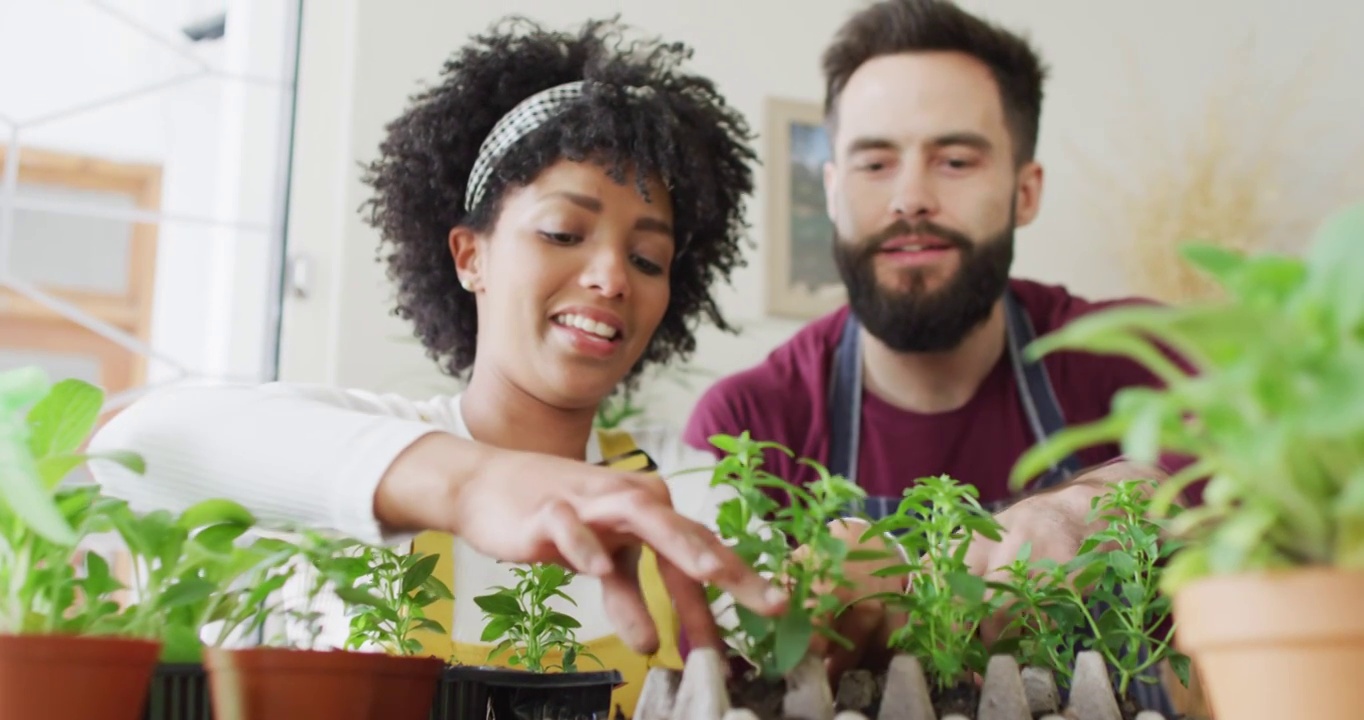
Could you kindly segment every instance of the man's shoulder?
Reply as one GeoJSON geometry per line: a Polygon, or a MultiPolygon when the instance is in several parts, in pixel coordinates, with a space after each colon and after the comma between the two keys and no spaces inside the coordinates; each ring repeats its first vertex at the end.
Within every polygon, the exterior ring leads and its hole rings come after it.
{"type": "Polygon", "coordinates": [[[766,398],[774,394],[787,395],[794,389],[792,384],[807,384],[826,375],[830,357],[839,339],[849,311],[846,306],[806,324],[790,338],[773,349],[758,363],[722,378],[708,389],[707,395],[735,398],[766,398]]]}
{"type": "Polygon", "coordinates": [[[722,377],[701,394],[692,413],[684,436],[688,444],[699,447],[709,435],[719,432],[734,434],[747,430],[757,433],[778,433],[776,426],[790,420],[808,423],[808,418],[822,407],[829,365],[849,312],[844,306],[805,325],[790,338],[773,349],[759,363],[722,377]]]}
{"type": "Polygon", "coordinates": [[[1019,278],[1010,278],[1009,287],[1021,305],[1026,309],[1038,335],[1053,331],[1079,318],[1114,307],[1158,304],[1153,299],[1132,295],[1112,298],[1096,299],[1074,294],[1064,285],[1019,278]]]}

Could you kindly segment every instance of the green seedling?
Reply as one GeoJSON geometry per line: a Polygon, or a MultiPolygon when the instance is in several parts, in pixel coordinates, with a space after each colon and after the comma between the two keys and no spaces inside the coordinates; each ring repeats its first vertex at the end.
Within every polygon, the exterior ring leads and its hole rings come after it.
{"type": "Polygon", "coordinates": [[[1001,527],[979,503],[977,489],[944,475],[922,478],[905,491],[897,512],[874,524],[867,534],[896,533],[907,562],[877,570],[877,575],[907,577],[907,591],[874,595],[906,618],[906,623],[892,634],[889,645],[897,651],[918,657],[931,681],[940,690],[948,690],[970,677],[970,673],[983,673],[991,652],[979,635],[980,626],[1003,606],[1004,596],[992,591],[984,579],[971,573],[965,559],[976,536],[999,541],[1001,527]]]}
{"type": "MultiPolygon", "coordinates": [[[[849,642],[817,619],[831,616],[844,608],[834,591],[849,586],[843,572],[848,556],[847,544],[832,533],[830,522],[851,515],[850,505],[865,498],[865,493],[853,483],[808,459],[800,462],[814,470],[818,478],[806,487],[797,486],[762,469],[764,452],[777,451],[793,456],[792,452],[778,443],[754,441],[747,432],[739,436],[717,435],[709,440],[727,454],[713,469],[711,485],[727,495],[718,507],[717,532],[741,559],[763,575],[784,580],[791,600],[785,613],[775,618],[764,617],[734,603],[720,609],[734,611],[738,625],[726,630],[731,646],[767,679],[781,677],[795,667],[806,654],[815,631],[846,647],[849,642]]],[[[710,589],[712,603],[719,598],[717,591],[710,589]]]]}
{"type": "Polygon", "coordinates": [[[576,638],[575,631],[582,626],[574,617],[548,607],[549,600],[556,597],[576,606],[571,597],[563,590],[575,575],[556,564],[533,564],[512,568],[517,580],[514,586],[493,588],[494,592],[474,598],[488,621],[480,640],[497,644],[488,655],[490,661],[502,654],[508,654],[508,665],[539,673],[557,668],[563,672],[576,672],[578,659],[587,658],[601,664],[576,638]],[[561,659],[557,666],[546,660],[557,652],[561,659]]]}
{"type": "Polygon", "coordinates": [[[1023,562],[1015,563],[1007,589],[1020,612],[1013,619],[1033,660],[1047,659],[1053,669],[1068,668],[1076,645],[1099,652],[1115,672],[1118,696],[1126,696],[1133,681],[1157,682],[1145,672],[1167,659],[1182,682],[1188,685],[1189,659],[1174,649],[1171,599],[1159,590],[1162,567],[1181,547],[1181,542],[1166,535],[1164,522],[1150,515],[1150,496],[1157,488],[1151,481],[1135,480],[1118,483],[1096,499],[1088,522],[1102,521],[1102,528],[1085,539],[1074,559],[1062,565],[1045,559],[1031,562],[1029,579],[1021,569],[1023,562]]]}
{"type": "Polygon", "coordinates": [[[88,461],[113,461],[139,473],[144,470],[141,458],[128,452],[89,454],[81,450],[97,420],[105,396],[99,388],[78,380],[63,380],[51,386],[41,369],[31,367],[0,373],[0,593],[0,633],[61,632],[111,633],[123,631],[112,594],[121,588],[113,578],[106,560],[95,552],[82,553],[77,546],[85,537],[110,530],[105,514],[119,503],[99,497],[93,488],[69,488],[59,486],[69,473],[88,461]],[[79,556],[84,555],[84,576],[78,576],[75,570],[79,556]]]}
{"type": "Polygon", "coordinates": [[[424,651],[422,644],[413,634],[418,630],[429,630],[443,635],[447,632],[443,624],[426,615],[426,608],[436,601],[454,599],[450,588],[433,573],[440,559],[438,555],[404,554],[384,546],[364,546],[356,557],[362,568],[359,583],[370,588],[377,602],[359,605],[350,622],[350,633],[346,643],[347,649],[356,649],[369,645],[380,647],[389,654],[416,655],[424,651]]]}

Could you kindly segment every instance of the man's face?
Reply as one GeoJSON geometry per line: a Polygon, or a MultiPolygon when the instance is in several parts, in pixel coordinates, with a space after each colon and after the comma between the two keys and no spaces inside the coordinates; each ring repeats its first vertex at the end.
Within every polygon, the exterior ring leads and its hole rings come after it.
{"type": "Polygon", "coordinates": [[[1005,288],[1012,260],[1014,228],[1034,219],[1041,190],[1041,169],[1034,162],[1017,169],[998,88],[987,67],[960,53],[915,53],[879,57],[864,64],[852,75],[838,100],[832,162],[824,168],[828,210],[836,229],[835,257],[854,311],[873,336],[899,351],[930,352],[954,349],[969,331],[984,321],[1005,288]]]}

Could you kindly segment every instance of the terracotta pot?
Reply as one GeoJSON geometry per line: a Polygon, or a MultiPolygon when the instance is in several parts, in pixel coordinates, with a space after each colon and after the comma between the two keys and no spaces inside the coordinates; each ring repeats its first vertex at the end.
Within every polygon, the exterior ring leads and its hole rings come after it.
{"type": "Polygon", "coordinates": [[[141,716],[152,674],[160,653],[161,643],[153,641],[123,638],[36,634],[32,635],[0,635],[0,720],[80,720],[97,717],[112,720],[138,720],[141,716]]]}
{"type": "Polygon", "coordinates": [[[375,693],[369,716],[370,720],[427,720],[430,716],[445,663],[440,658],[391,656],[375,653],[373,657],[375,677],[375,693]]]}
{"type": "Polygon", "coordinates": [[[371,654],[340,651],[310,651],[279,648],[254,648],[229,650],[210,648],[205,651],[205,666],[208,672],[215,720],[369,720],[371,707],[375,697],[376,666],[371,654]]]}
{"type": "Polygon", "coordinates": [[[1364,712],[1364,682],[1360,682],[1360,668],[1364,666],[1364,614],[1359,611],[1364,592],[1364,572],[1314,568],[1276,572],[1212,577],[1192,583],[1174,597],[1174,611],[1178,626],[1178,645],[1196,663],[1214,718],[1221,720],[1282,720],[1286,718],[1310,718],[1314,720],[1358,720],[1364,712]]]}

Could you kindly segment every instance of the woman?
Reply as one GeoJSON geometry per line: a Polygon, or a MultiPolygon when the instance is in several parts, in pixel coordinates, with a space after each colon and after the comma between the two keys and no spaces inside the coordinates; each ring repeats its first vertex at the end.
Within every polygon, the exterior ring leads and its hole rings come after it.
{"type": "MultiPolygon", "coordinates": [[[[374,191],[368,218],[381,233],[400,316],[412,322],[429,355],[451,374],[470,376],[463,394],[420,402],[354,391],[286,385],[179,389],[149,396],[121,413],[97,436],[96,445],[140,451],[148,463],[144,478],[102,468],[99,481],[137,506],[179,508],[208,496],[242,501],[265,522],[303,523],[375,542],[400,542],[427,530],[417,544],[454,558],[454,584],[453,653],[462,662],[483,663],[489,646],[478,643],[484,621],[472,598],[514,579],[503,562],[557,561],[582,572],[569,589],[578,605],[561,607],[583,623],[577,637],[628,679],[617,700],[629,715],[650,653],[676,659],[676,632],[657,633],[637,584],[631,551],[642,541],[656,549],[667,590],[656,588],[652,597],[672,596],[683,628],[694,643],[720,643],[697,581],[713,582],[759,612],[776,614],[784,596],[742,565],[697,521],[706,511],[687,507],[691,520],[671,511],[668,488],[653,475],[592,466],[617,451],[592,429],[599,403],[647,366],[686,356],[695,347],[694,322],[704,318],[726,328],[709,287],[740,263],[744,197],[752,190],[746,124],[707,80],[678,69],[691,53],[679,44],[622,43],[621,27],[592,21],[577,35],[555,33],[514,18],[477,37],[445,65],[440,83],[418,95],[389,131],[365,178],[374,191]]],[[[627,437],[657,463],[662,475],[714,462],[685,452],[679,440],[654,433],[627,437]]],[[[704,478],[680,477],[675,488],[704,478]]]]}

